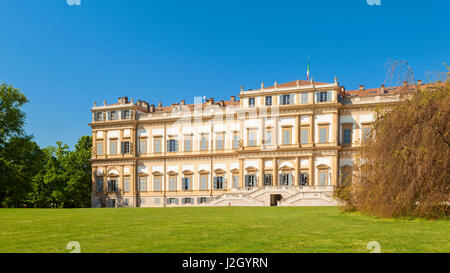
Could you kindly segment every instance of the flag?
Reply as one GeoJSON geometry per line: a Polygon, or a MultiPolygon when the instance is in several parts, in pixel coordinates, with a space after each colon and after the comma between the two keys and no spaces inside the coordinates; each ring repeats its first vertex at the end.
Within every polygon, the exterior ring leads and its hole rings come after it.
{"type": "Polygon", "coordinates": [[[310,64],[310,58],[308,55],[307,73],[307,79],[309,82],[309,78],[310,64]]]}

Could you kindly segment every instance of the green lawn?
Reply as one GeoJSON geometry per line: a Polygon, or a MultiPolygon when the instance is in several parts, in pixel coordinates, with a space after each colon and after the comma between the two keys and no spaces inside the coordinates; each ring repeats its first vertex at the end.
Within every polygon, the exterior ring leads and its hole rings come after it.
{"type": "Polygon", "coordinates": [[[66,248],[68,241],[78,241],[81,246],[81,252],[242,252],[370,252],[366,248],[368,241],[379,241],[382,252],[450,252],[450,221],[446,220],[435,221],[419,219],[407,220],[374,218],[356,213],[345,213],[334,207],[193,207],[189,208],[131,208],[109,209],[0,209],[0,252],[69,252],[66,248]]]}

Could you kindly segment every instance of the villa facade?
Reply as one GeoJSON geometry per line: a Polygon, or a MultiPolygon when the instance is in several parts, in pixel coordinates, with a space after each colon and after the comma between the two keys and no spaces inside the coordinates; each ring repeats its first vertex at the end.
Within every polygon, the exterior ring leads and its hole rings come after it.
{"type": "Polygon", "coordinates": [[[380,104],[388,105],[400,101],[400,94],[411,88],[406,84],[398,87],[367,89],[362,86],[357,90],[347,91],[335,80],[331,84],[300,80],[272,86],[253,90],[241,90],[238,100],[234,95],[229,101],[195,98],[194,104],[176,103],[169,106],[153,105],[141,100],[135,101],[123,97],[113,104],[93,105],[92,112],[93,153],[92,158],[92,207],[127,207],[214,206],[326,206],[338,204],[332,197],[334,188],[353,166],[357,149],[365,141],[375,117],[375,107],[380,104]]]}

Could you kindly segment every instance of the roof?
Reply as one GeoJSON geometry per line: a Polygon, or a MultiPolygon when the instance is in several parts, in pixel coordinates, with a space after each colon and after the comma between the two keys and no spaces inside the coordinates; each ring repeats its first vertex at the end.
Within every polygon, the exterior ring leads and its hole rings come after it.
{"type": "MultiPolygon", "coordinates": [[[[288,83],[277,84],[277,88],[287,88],[299,86],[304,86],[311,85],[312,83],[311,81],[301,80],[294,80],[296,81],[286,82],[288,83]]],[[[275,89],[275,86],[270,86],[268,87],[264,87],[264,89],[254,89],[250,90],[250,89],[247,91],[251,91],[266,90],[275,89]]],[[[330,84],[328,83],[318,82],[314,82],[314,85],[319,85],[330,84]]]]}

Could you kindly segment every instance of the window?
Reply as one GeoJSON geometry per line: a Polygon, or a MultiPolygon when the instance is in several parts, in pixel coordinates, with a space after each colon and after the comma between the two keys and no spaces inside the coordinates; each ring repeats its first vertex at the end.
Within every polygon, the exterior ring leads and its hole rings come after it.
{"type": "Polygon", "coordinates": [[[117,141],[115,140],[111,140],[110,143],[110,154],[115,155],[113,154],[117,154],[117,141]]]}
{"type": "Polygon", "coordinates": [[[256,187],[257,185],[256,175],[255,174],[251,174],[249,175],[245,175],[245,187],[256,187]]]}
{"type": "Polygon", "coordinates": [[[147,143],[146,139],[140,139],[139,142],[139,153],[142,154],[146,154],[147,152],[147,143]]]}
{"type": "Polygon", "coordinates": [[[184,197],[186,198],[182,198],[182,204],[192,204],[194,203],[194,199],[190,197],[184,197]]]}
{"type": "Polygon", "coordinates": [[[129,192],[130,190],[130,179],[129,177],[125,177],[123,182],[124,184],[124,192],[129,192]]]}
{"type": "Polygon", "coordinates": [[[366,143],[369,140],[370,136],[371,129],[369,125],[363,125],[362,130],[362,143],[366,143]]]}
{"type": "Polygon", "coordinates": [[[252,146],[250,147],[256,146],[256,138],[257,130],[255,129],[249,129],[248,132],[248,146],[252,146]]]}
{"type": "Polygon", "coordinates": [[[126,206],[130,205],[129,204],[129,198],[124,198],[124,200],[123,204],[126,206]]]}
{"type": "Polygon", "coordinates": [[[208,139],[206,135],[202,135],[200,139],[200,150],[203,151],[207,151],[208,149],[208,139]]]}
{"type": "Polygon", "coordinates": [[[301,144],[305,144],[309,143],[309,128],[301,128],[300,135],[301,133],[301,144]]]}
{"type": "Polygon", "coordinates": [[[233,182],[233,188],[239,188],[239,175],[237,174],[233,174],[232,178],[233,182]]]}
{"type": "Polygon", "coordinates": [[[161,153],[162,149],[161,148],[161,141],[162,143],[161,137],[155,137],[154,140],[154,153],[161,153]]]}
{"type": "Polygon", "coordinates": [[[218,134],[217,133],[216,144],[216,150],[223,150],[224,148],[224,134],[222,133],[218,134]]]}
{"type": "Polygon", "coordinates": [[[178,140],[174,139],[171,139],[167,140],[167,152],[178,152],[178,140]]]}
{"type": "Polygon", "coordinates": [[[352,142],[352,128],[349,126],[345,126],[343,129],[343,143],[346,144],[351,144],[352,142]]]}
{"type": "Polygon", "coordinates": [[[308,185],[309,177],[308,173],[300,173],[299,180],[299,185],[302,186],[306,186],[308,185]]]}
{"type": "Polygon", "coordinates": [[[158,197],[154,198],[154,203],[155,205],[159,205],[160,203],[160,199],[161,198],[158,197]]]}
{"type": "Polygon", "coordinates": [[[266,96],[265,99],[265,105],[267,106],[271,106],[272,104],[272,96],[266,96]]]}
{"type": "Polygon", "coordinates": [[[173,176],[173,175],[169,177],[169,191],[176,191],[177,189],[177,185],[176,176],[173,176]]]}
{"type": "Polygon", "coordinates": [[[255,98],[249,98],[248,102],[249,104],[249,106],[250,108],[255,107],[255,98]]]}
{"type": "Polygon", "coordinates": [[[131,119],[131,114],[130,110],[123,110],[122,113],[122,119],[131,119]]]}
{"type": "Polygon", "coordinates": [[[145,204],[146,202],[146,198],[139,198],[139,204],[145,204]]]}
{"type": "Polygon", "coordinates": [[[185,177],[183,178],[182,179],[182,190],[187,191],[192,189],[191,186],[191,181],[192,181],[191,177],[185,177]]]}
{"type": "Polygon", "coordinates": [[[121,150],[122,154],[129,154],[130,152],[130,142],[128,141],[124,141],[126,142],[121,142],[121,150]]]}
{"type": "Polygon", "coordinates": [[[147,177],[143,176],[138,176],[138,191],[143,192],[147,191],[147,177]]]}
{"type": "Polygon", "coordinates": [[[309,100],[309,93],[302,93],[301,96],[301,103],[304,104],[308,104],[309,100]]]}
{"type": "Polygon", "coordinates": [[[104,121],[104,113],[102,112],[95,112],[94,115],[94,121],[104,121]]]}
{"type": "Polygon", "coordinates": [[[207,174],[204,174],[200,175],[200,190],[207,190],[208,175],[207,174]]]}
{"type": "Polygon", "coordinates": [[[234,131],[233,136],[233,142],[232,140],[233,149],[238,149],[240,146],[239,141],[239,137],[236,131],[235,133],[234,131]]]}
{"type": "Polygon", "coordinates": [[[198,197],[197,201],[199,204],[206,203],[208,199],[207,197],[198,197]]]}
{"type": "Polygon", "coordinates": [[[178,204],[178,198],[168,198],[167,200],[167,204],[178,204]]]}
{"type": "Polygon", "coordinates": [[[319,92],[319,102],[327,102],[327,92],[319,92]]]}
{"type": "Polygon", "coordinates": [[[117,120],[118,118],[118,112],[116,111],[110,111],[109,113],[108,111],[109,120],[117,120]]]}
{"type": "Polygon", "coordinates": [[[319,186],[325,186],[327,185],[327,181],[328,171],[325,169],[321,169],[320,171],[319,169],[319,173],[318,177],[319,181],[317,182],[319,182],[319,186]]]}
{"type": "Polygon", "coordinates": [[[97,142],[97,155],[103,155],[103,142],[97,142]]]}
{"type": "Polygon", "coordinates": [[[286,127],[288,128],[282,128],[282,142],[284,145],[291,144],[291,134],[292,128],[290,127],[286,127]]]}
{"type": "Polygon", "coordinates": [[[265,137],[264,142],[266,145],[270,145],[274,144],[272,142],[272,130],[268,128],[269,129],[266,129],[265,133],[265,137]]]}
{"type": "Polygon", "coordinates": [[[112,179],[108,181],[108,192],[117,192],[118,190],[118,185],[117,180],[113,179],[112,179]]]}
{"type": "Polygon", "coordinates": [[[185,135],[184,138],[184,151],[187,152],[191,152],[192,150],[192,136],[188,135],[185,135]]]}
{"type": "Polygon", "coordinates": [[[281,105],[286,105],[293,104],[294,96],[294,94],[288,94],[286,95],[281,95],[281,105]]]}
{"type": "Polygon", "coordinates": [[[279,174],[279,181],[280,185],[285,186],[292,186],[293,178],[292,174],[290,173],[286,173],[288,174],[279,174]]]}
{"type": "Polygon", "coordinates": [[[224,181],[224,177],[222,176],[216,176],[218,177],[214,177],[214,189],[223,189],[225,188],[224,181]]]}
{"type": "Polygon", "coordinates": [[[328,125],[324,126],[319,126],[319,142],[322,143],[327,143],[328,141],[328,125]]]}
{"type": "Polygon", "coordinates": [[[97,186],[97,192],[103,192],[103,178],[97,178],[97,182],[96,180],[97,186]]]}
{"type": "Polygon", "coordinates": [[[161,181],[162,177],[160,176],[154,176],[153,190],[156,191],[161,191],[161,181]]]}
{"type": "Polygon", "coordinates": [[[264,186],[268,186],[272,185],[273,178],[272,174],[267,174],[269,173],[265,174],[264,175],[264,186]]]}

